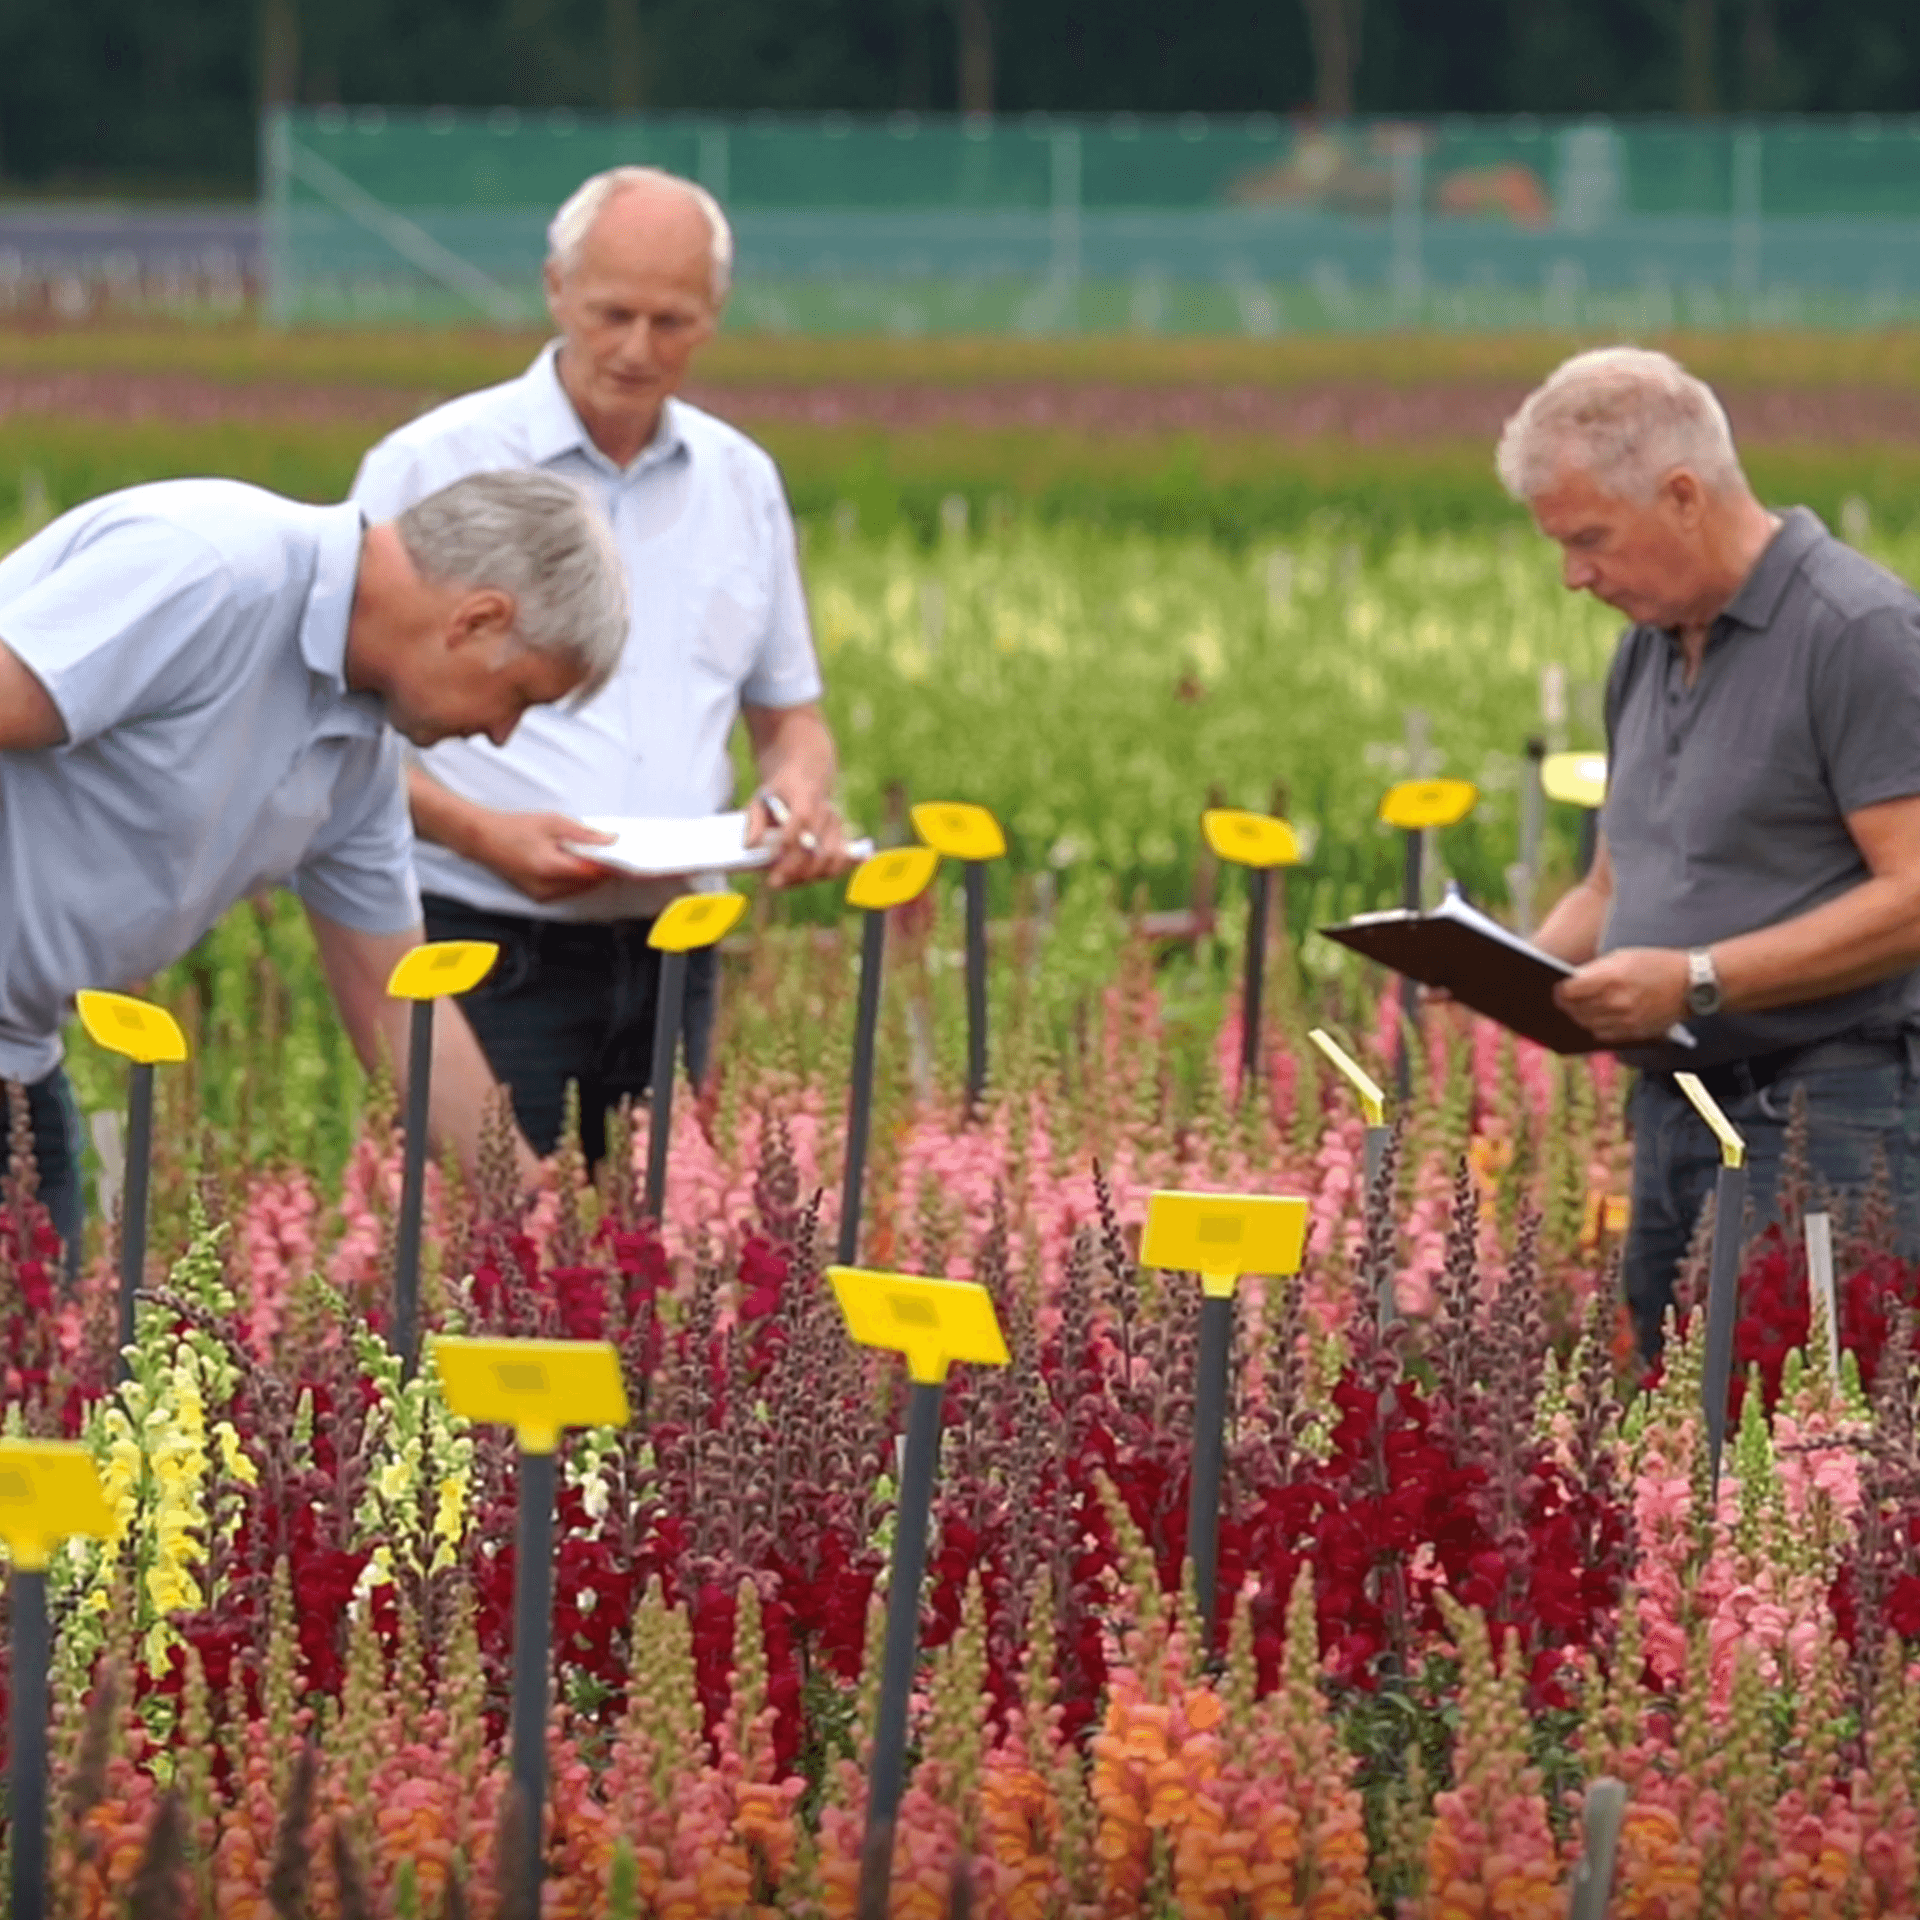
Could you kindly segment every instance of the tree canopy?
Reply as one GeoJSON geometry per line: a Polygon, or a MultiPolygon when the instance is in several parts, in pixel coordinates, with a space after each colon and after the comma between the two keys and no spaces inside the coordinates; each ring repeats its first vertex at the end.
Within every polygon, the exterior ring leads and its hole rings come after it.
{"type": "Polygon", "coordinates": [[[64,0],[0,0],[0,179],[18,188],[107,184],[245,192],[253,178],[258,106],[265,100],[356,104],[813,111],[992,110],[1436,113],[1903,112],[1920,110],[1920,36],[1912,32],[1912,0],[1286,0],[1258,8],[1228,0],[954,0],[405,0],[64,0]]]}

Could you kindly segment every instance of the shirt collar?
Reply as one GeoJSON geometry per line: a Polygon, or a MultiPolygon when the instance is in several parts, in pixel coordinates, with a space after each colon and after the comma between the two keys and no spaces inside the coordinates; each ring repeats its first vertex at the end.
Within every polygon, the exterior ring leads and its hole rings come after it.
{"type": "Polygon", "coordinates": [[[609,470],[632,475],[690,450],[679,403],[671,397],[665,402],[656,435],[626,469],[615,469],[612,462],[594,445],[563,386],[556,368],[560,342],[555,340],[544,347],[524,377],[527,403],[528,454],[534,463],[543,464],[574,450],[609,470]]]}
{"type": "Polygon", "coordinates": [[[376,696],[348,688],[345,657],[366,525],[365,517],[357,504],[350,502],[323,511],[323,522],[316,545],[315,568],[299,630],[300,650],[306,665],[345,712],[362,716],[370,731],[382,723],[381,709],[376,696]]]}
{"type": "Polygon", "coordinates": [[[1804,506],[1787,509],[1778,528],[1737,592],[1722,610],[1722,618],[1754,630],[1763,629],[1771,623],[1788,585],[1813,546],[1828,532],[1817,516],[1804,506]]]}

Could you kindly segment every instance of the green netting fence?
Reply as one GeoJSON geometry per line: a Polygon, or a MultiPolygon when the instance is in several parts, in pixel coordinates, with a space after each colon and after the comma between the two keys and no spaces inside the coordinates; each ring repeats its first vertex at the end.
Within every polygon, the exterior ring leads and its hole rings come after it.
{"type": "Polygon", "coordinates": [[[1274,117],[729,117],[364,109],[278,111],[262,127],[268,313],[279,322],[477,318],[518,325],[537,319],[545,221],[582,177],[617,163],[658,164],[705,182],[730,209],[739,250],[733,325],[798,331],[1241,332],[1394,327],[1880,325],[1920,317],[1920,118],[1738,122],[1447,119],[1310,126],[1274,117]]]}

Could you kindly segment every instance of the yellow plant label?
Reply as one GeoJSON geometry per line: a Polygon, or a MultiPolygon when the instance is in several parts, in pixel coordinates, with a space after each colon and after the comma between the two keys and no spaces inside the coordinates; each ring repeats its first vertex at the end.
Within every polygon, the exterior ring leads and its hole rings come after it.
{"type": "Polygon", "coordinates": [[[1355,1060],[1342,1049],[1324,1029],[1317,1028],[1309,1031],[1309,1039],[1353,1088],[1359,1100],[1369,1126],[1384,1125],[1384,1094],[1378,1085],[1355,1060]]]}
{"type": "Polygon", "coordinates": [[[913,828],[923,842],[941,855],[966,861],[988,861],[1002,857],[1007,850],[1003,830],[994,815],[985,807],[968,803],[927,802],[913,805],[910,816],[913,828]]]}
{"type": "Polygon", "coordinates": [[[1309,1207],[1305,1198],[1163,1191],[1152,1194],[1141,1249],[1143,1263],[1163,1270],[1197,1271],[1209,1296],[1231,1296],[1238,1278],[1246,1274],[1289,1275],[1297,1271],[1303,1254],[1309,1207]]]}
{"type": "Polygon", "coordinates": [[[853,872],[846,895],[848,905],[867,910],[883,910],[900,906],[918,897],[930,883],[938,866],[940,854],[931,845],[895,848],[872,856],[853,872]]]}
{"type": "Polygon", "coordinates": [[[431,1341],[431,1353],[449,1409],[466,1419],[514,1425],[522,1451],[545,1454],[556,1449],[560,1431],[568,1427],[625,1426],[631,1417],[615,1349],[609,1342],[436,1337],[431,1341]]]}
{"type": "Polygon", "coordinates": [[[403,956],[391,972],[386,988],[389,996],[419,1001],[465,993],[478,984],[492,968],[500,952],[496,943],[485,941],[449,941],[422,944],[403,956]]]}
{"type": "Polygon", "coordinates": [[[1599,809],[1605,798],[1608,762],[1604,753],[1564,752],[1548,756],[1541,764],[1540,776],[1543,791],[1549,800],[1590,810],[1599,809]]]}
{"type": "Polygon", "coordinates": [[[735,927],[747,908],[747,896],[731,891],[686,894],[673,902],[655,919],[648,938],[649,947],[668,952],[685,952],[714,945],[735,927]]]}
{"type": "Polygon", "coordinates": [[[1461,779],[1439,778],[1400,782],[1388,790],[1381,803],[1378,817],[1391,826],[1410,831],[1451,826],[1466,816],[1477,803],[1478,791],[1473,783],[1461,779]]]}
{"type": "Polygon", "coordinates": [[[88,989],[76,993],[76,1006],[85,1031],[97,1045],[144,1065],[185,1061],[188,1055],[184,1035],[172,1015],[157,1005],[118,993],[88,989]]]}
{"type": "Polygon", "coordinates": [[[1300,855],[1296,834],[1287,822],[1276,817],[1238,809],[1215,808],[1204,811],[1201,818],[1203,836],[1214,854],[1223,860],[1250,867],[1269,868],[1299,863],[1300,855]]]}
{"type": "Polygon", "coordinates": [[[1735,1168],[1744,1165],[1746,1149],[1744,1139],[1733,1126],[1696,1074],[1682,1071],[1674,1074],[1675,1082],[1714,1134],[1720,1144],[1723,1164],[1735,1168]]]}
{"type": "Polygon", "coordinates": [[[114,1527],[92,1456],[81,1443],[0,1438],[0,1539],[4,1539],[16,1567],[24,1571],[43,1571],[55,1549],[66,1539],[79,1535],[105,1539],[114,1527]]]}
{"type": "Polygon", "coordinates": [[[949,1365],[960,1362],[1004,1366],[1010,1359],[987,1289],[977,1283],[831,1265],[826,1273],[855,1344],[902,1353],[907,1359],[911,1378],[922,1385],[944,1382],[949,1365]]]}

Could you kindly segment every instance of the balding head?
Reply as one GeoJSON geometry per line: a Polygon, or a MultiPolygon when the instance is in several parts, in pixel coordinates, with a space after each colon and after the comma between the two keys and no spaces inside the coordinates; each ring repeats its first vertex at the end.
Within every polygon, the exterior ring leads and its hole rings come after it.
{"type": "Polygon", "coordinates": [[[700,248],[706,259],[710,298],[716,308],[723,305],[732,284],[733,242],[730,225],[716,199],[699,184],[654,167],[622,166],[591,176],[562,205],[548,227],[548,265],[563,277],[574,269],[593,231],[606,220],[613,230],[607,237],[612,245],[649,251],[682,249],[691,244],[700,248]]]}
{"type": "Polygon", "coordinates": [[[685,379],[693,354],[715,332],[731,260],[731,239],[717,205],[696,185],[653,169],[625,168],[595,176],[571,197],[552,223],[545,284],[550,312],[564,338],[557,367],[568,396],[599,449],[619,465],[627,465],[655,436],[664,404],[685,379]]]}

